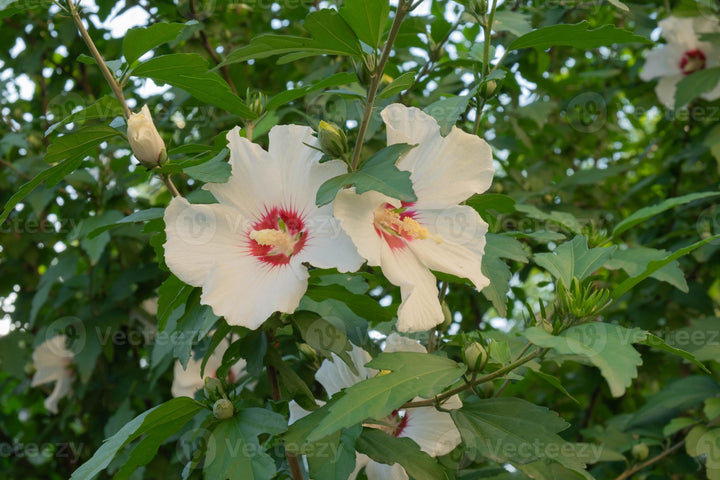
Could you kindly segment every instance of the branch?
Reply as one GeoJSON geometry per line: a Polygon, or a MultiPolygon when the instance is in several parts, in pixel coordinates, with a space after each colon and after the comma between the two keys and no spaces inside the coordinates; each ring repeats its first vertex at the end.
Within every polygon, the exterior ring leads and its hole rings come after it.
{"type": "Polygon", "coordinates": [[[122,105],[126,118],[130,118],[131,112],[126,103],[122,89],[113,75],[108,68],[83,24],[79,13],[72,0],[67,0],[70,12],[78,30],[105,78],[115,95],[122,105]]]}
{"type": "Polygon", "coordinates": [[[625,471],[614,480],[624,480],[630,478],[634,474],[650,465],[651,465],[664,458],[681,448],[685,445],[685,438],[671,447],[662,452],[656,456],[640,464],[638,464],[629,469],[625,471]]]}
{"type": "Polygon", "coordinates": [[[527,355],[500,369],[470,382],[447,391],[436,396],[435,398],[426,400],[407,402],[400,407],[401,409],[433,406],[455,395],[473,387],[479,384],[488,382],[502,376],[511,371],[541,355],[545,349],[539,349],[532,353],[527,355]]]}
{"type": "Polygon", "coordinates": [[[360,155],[371,116],[377,91],[388,59],[394,42],[396,38],[403,19],[407,13],[411,10],[411,6],[407,0],[400,0],[395,17],[384,48],[379,61],[372,75],[372,79],[369,88],[363,118],[359,127],[351,164],[351,168],[354,172],[358,168],[360,161],[360,155]]]}

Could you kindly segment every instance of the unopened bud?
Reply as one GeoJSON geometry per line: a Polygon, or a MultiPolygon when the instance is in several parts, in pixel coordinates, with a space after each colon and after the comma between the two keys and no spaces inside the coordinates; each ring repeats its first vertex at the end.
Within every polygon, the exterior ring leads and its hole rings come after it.
{"type": "Polygon", "coordinates": [[[465,362],[471,371],[481,371],[485,366],[488,357],[486,349],[478,342],[473,342],[464,349],[465,362]]]}
{"type": "Polygon", "coordinates": [[[552,323],[547,320],[543,319],[540,323],[540,326],[547,332],[551,334],[552,334],[554,330],[553,327],[552,323]]]}
{"type": "Polygon", "coordinates": [[[234,408],[232,402],[223,398],[216,401],[213,406],[213,414],[217,419],[221,420],[229,418],[233,416],[234,412],[234,408]]]}
{"type": "Polygon", "coordinates": [[[204,387],[207,397],[220,396],[224,396],[225,394],[223,386],[221,381],[214,377],[205,377],[204,382],[204,387]]]}
{"type": "Polygon", "coordinates": [[[320,121],[319,127],[318,138],[322,151],[333,158],[343,158],[348,152],[347,138],[344,132],[336,124],[323,121],[320,121]]]}
{"type": "Polygon", "coordinates": [[[139,113],[132,113],[127,123],[127,137],[134,154],[137,159],[147,167],[154,167],[164,162],[167,157],[165,145],[156,128],[153,122],[148,106],[144,105],[139,113]]]}
{"type": "Polygon", "coordinates": [[[484,99],[488,99],[492,98],[494,94],[497,87],[497,85],[496,81],[492,80],[491,80],[486,83],[484,95],[484,99]]]}
{"type": "Polygon", "coordinates": [[[248,107],[259,117],[264,113],[266,108],[267,102],[267,97],[262,92],[256,91],[252,92],[249,88],[246,93],[246,99],[248,107]]]}
{"type": "Polygon", "coordinates": [[[645,460],[649,455],[649,446],[645,443],[640,443],[633,446],[632,451],[632,455],[636,460],[641,461],[645,460]]]}

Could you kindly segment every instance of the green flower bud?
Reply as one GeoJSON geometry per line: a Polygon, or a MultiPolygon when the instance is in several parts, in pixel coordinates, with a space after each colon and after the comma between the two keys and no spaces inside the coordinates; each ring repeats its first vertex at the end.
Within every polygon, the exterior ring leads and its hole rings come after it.
{"type": "Polygon", "coordinates": [[[261,92],[257,91],[251,91],[249,88],[246,93],[246,101],[249,108],[259,117],[264,113],[266,108],[267,102],[267,96],[261,92]]]}
{"type": "Polygon", "coordinates": [[[234,412],[234,408],[233,403],[223,397],[222,399],[217,400],[213,406],[213,414],[217,419],[221,420],[229,418],[233,416],[234,412]]]}
{"type": "Polygon", "coordinates": [[[649,448],[647,444],[643,443],[640,443],[633,446],[632,451],[632,455],[636,460],[641,461],[645,460],[649,455],[649,448]]]}
{"type": "Polygon", "coordinates": [[[464,352],[465,362],[471,370],[477,372],[482,370],[487,362],[488,355],[486,350],[479,342],[473,342],[465,348],[464,352]]]}
{"type": "Polygon", "coordinates": [[[484,98],[488,99],[492,98],[497,88],[497,84],[496,81],[492,80],[487,82],[485,87],[484,98]]]}
{"type": "Polygon", "coordinates": [[[224,396],[225,394],[223,386],[221,380],[214,377],[205,377],[204,382],[204,387],[207,397],[211,398],[219,396],[224,396]]]}
{"type": "Polygon", "coordinates": [[[320,121],[319,127],[318,138],[322,151],[333,158],[342,158],[349,152],[348,147],[347,138],[344,132],[336,124],[323,121],[320,121]]]}

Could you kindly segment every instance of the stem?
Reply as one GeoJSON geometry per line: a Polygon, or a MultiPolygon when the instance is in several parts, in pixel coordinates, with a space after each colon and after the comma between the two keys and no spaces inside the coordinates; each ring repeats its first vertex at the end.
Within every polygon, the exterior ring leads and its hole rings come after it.
{"type": "Polygon", "coordinates": [[[539,356],[543,350],[538,350],[519,359],[505,367],[470,382],[447,391],[438,395],[432,399],[404,403],[400,408],[408,408],[434,406],[437,402],[441,402],[476,385],[490,381],[502,376],[507,373],[539,356]]]}
{"type": "Polygon", "coordinates": [[[84,26],[80,17],[79,13],[72,0],[67,0],[70,12],[78,30],[89,49],[93,57],[96,61],[103,75],[121,104],[123,108],[126,118],[130,118],[131,112],[127,105],[121,88],[114,76],[110,71],[104,61],[84,26]]]}
{"type": "Polygon", "coordinates": [[[625,471],[614,480],[624,480],[630,478],[632,475],[648,466],[653,464],[662,459],[681,448],[686,444],[684,439],[681,441],[654,457],[625,471]]]}
{"type": "MultiPolygon", "coordinates": [[[[282,398],[278,376],[276,369],[271,364],[266,365],[268,377],[271,388],[271,393],[273,401],[280,401],[282,398]]],[[[294,480],[302,480],[304,479],[301,467],[297,456],[285,449],[285,454],[291,474],[291,478],[294,480]]],[[[272,335],[268,335],[268,348],[275,348],[271,346],[272,339],[272,335]]]]}
{"type": "Polygon", "coordinates": [[[360,155],[371,116],[375,99],[384,70],[386,64],[403,19],[410,10],[410,3],[406,0],[400,0],[395,17],[384,48],[379,61],[373,73],[371,82],[369,88],[363,118],[359,127],[355,147],[353,153],[351,167],[353,171],[357,170],[360,162],[360,155]]]}
{"type": "MultiPolygon", "coordinates": [[[[493,0],[490,11],[489,18],[486,11],[482,11],[482,24],[484,32],[484,44],[482,81],[486,82],[490,71],[490,58],[491,36],[492,26],[494,19],[497,4],[497,0],[493,0]]],[[[486,101],[485,94],[487,90],[487,82],[480,90],[476,98],[476,116],[474,126],[474,131],[475,135],[479,135],[481,114],[486,101]]]]}
{"type": "MultiPolygon", "coordinates": [[[[495,397],[499,397],[507,386],[509,385],[510,381],[510,379],[505,379],[505,380],[501,386],[498,390],[495,395],[495,397]]],[[[522,357],[532,346],[532,344],[528,342],[518,356],[518,358],[522,357]]]]}
{"type": "Polygon", "coordinates": [[[172,181],[171,178],[170,174],[165,175],[161,174],[160,175],[160,176],[168,189],[171,193],[173,197],[179,197],[181,196],[178,190],[172,181]]]}

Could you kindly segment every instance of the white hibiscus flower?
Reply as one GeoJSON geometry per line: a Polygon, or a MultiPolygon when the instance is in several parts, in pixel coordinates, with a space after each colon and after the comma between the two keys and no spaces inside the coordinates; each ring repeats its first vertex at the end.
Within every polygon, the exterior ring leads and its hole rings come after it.
{"type": "Polygon", "coordinates": [[[36,371],[30,385],[34,387],[55,381],[52,393],[45,399],[44,404],[45,408],[52,413],[57,414],[59,401],[70,393],[73,373],[70,367],[74,353],[66,348],[67,339],[65,335],[57,335],[42,343],[33,352],[32,358],[36,371]]]}
{"type": "MultiPolygon", "coordinates": [[[[183,369],[182,364],[177,360],[174,366],[174,376],[171,391],[173,397],[187,396],[193,398],[196,392],[204,388],[204,378],[201,374],[202,359],[197,360],[190,358],[187,365],[187,368],[183,369]]],[[[205,369],[205,376],[216,377],[216,371],[221,366],[223,356],[229,345],[228,341],[224,339],[216,348],[208,359],[205,369]]],[[[232,366],[228,372],[228,381],[233,384],[245,373],[246,361],[241,358],[236,364],[232,366]]]]}
{"type": "Polygon", "coordinates": [[[346,165],[340,160],[319,163],[322,153],[310,147],[319,145],[310,128],[296,125],[275,126],[269,133],[270,146],[268,152],[240,136],[238,127],[228,133],[232,174],[226,184],[209,183],[203,187],[210,191],[220,203],[204,205],[191,204],[181,197],[173,198],[165,213],[166,234],[165,257],[170,270],[187,284],[202,287],[201,303],[212,306],[215,314],[225,316],[228,323],[256,329],[275,311],[293,313],[307,288],[308,272],[304,262],[320,268],[336,268],[343,272],[358,270],[362,262],[350,240],[333,217],[331,205],[316,207],[315,200],[317,190],[326,180],[346,172],[346,165]]]}
{"type": "Polygon", "coordinates": [[[417,109],[394,104],[383,110],[382,116],[387,126],[388,144],[405,143],[418,145],[397,161],[397,168],[410,172],[417,201],[409,204],[371,190],[358,196],[353,189],[340,191],[335,200],[335,214],[363,257],[373,266],[380,266],[387,279],[401,289],[402,303],[398,311],[398,331],[420,331],[429,329],[444,321],[436,282],[431,269],[470,279],[479,291],[490,283],[481,272],[481,261],[484,250],[487,225],[474,209],[458,204],[474,194],[484,192],[490,185],[494,174],[491,147],[483,140],[454,127],[446,137],[442,137],[437,122],[430,116],[417,109]]]}
{"type": "MultiPolygon", "coordinates": [[[[449,413],[440,411],[433,407],[419,407],[394,412],[374,426],[396,437],[407,437],[417,443],[421,450],[432,456],[439,456],[447,454],[460,444],[461,439],[460,434],[449,413]]],[[[358,347],[354,346],[350,355],[359,373],[355,375],[340,358],[332,354],[333,361],[325,360],[314,376],[330,396],[361,381],[376,375],[377,371],[363,367],[371,358],[369,354],[358,347]]],[[[369,480],[408,480],[408,474],[400,464],[389,465],[376,462],[364,454],[357,453],[355,468],[348,480],[354,480],[363,468],[369,480]]],[[[387,337],[384,352],[409,351],[427,353],[426,349],[416,341],[393,333],[387,337]]],[[[310,413],[300,407],[293,401],[290,405],[290,424],[310,413]]],[[[444,409],[457,409],[463,407],[459,397],[455,395],[442,404],[444,409]]],[[[414,400],[423,400],[419,396],[414,400]]]]}
{"type": "MultiPolygon", "coordinates": [[[[720,26],[717,20],[704,17],[685,18],[669,17],[657,22],[667,43],[649,52],[643,70],[640,74],[640,78],[645,81],[659,79],[655,89],[659,99],[667,107],[672,109],[675,105],[675,95],[678,82],[685,76],[707,68],[711,68],[720,65],[720,45],[699,40],[702,33],[720,33],[720,26]]],[[[711,101],[720,98],[720,83],[715,88],[702,94],[701,97],[711,101]]]]}

